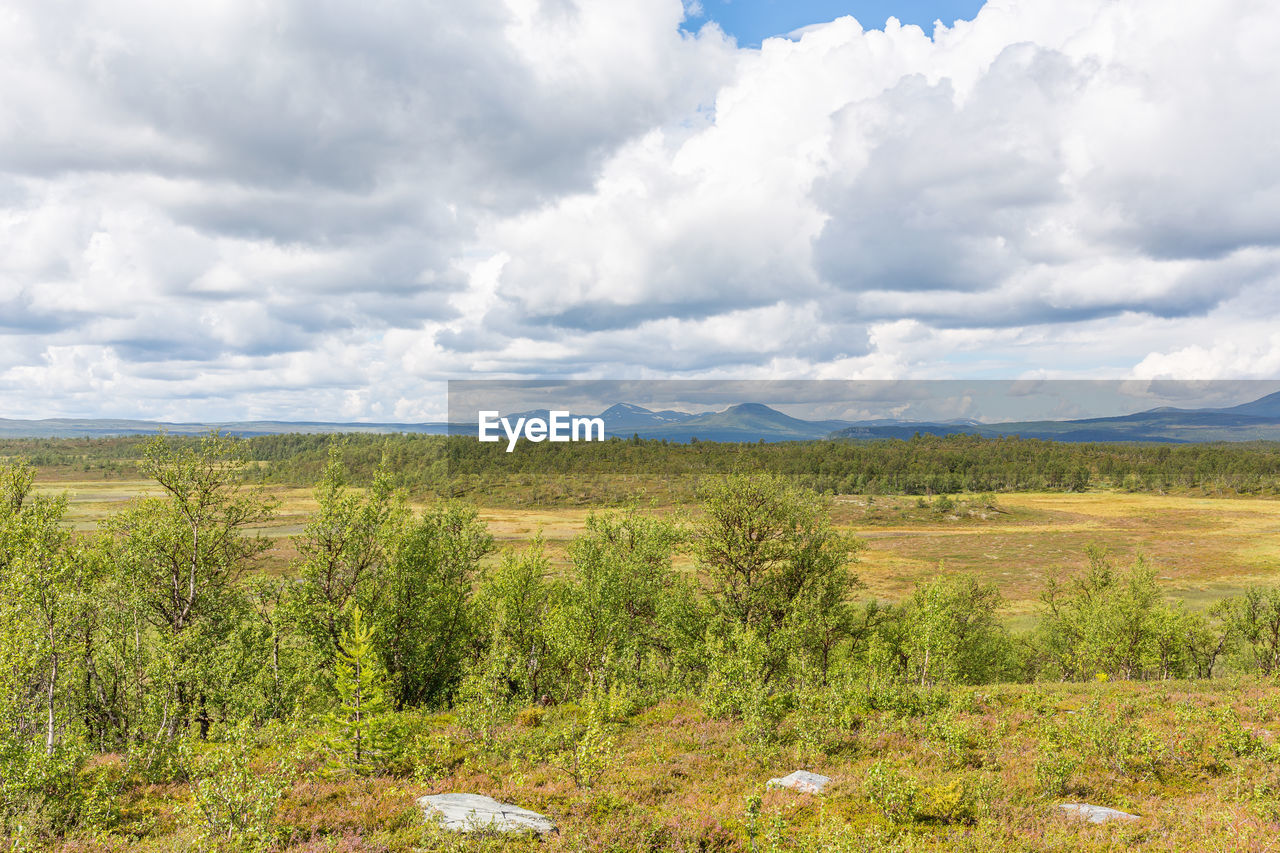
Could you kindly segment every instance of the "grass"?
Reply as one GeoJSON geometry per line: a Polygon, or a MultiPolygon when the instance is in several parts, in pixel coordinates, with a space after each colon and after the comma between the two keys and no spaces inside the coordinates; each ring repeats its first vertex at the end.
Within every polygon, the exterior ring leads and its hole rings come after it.
{"type": "MultiPolygon", "coordinates": [[[[884,600],[900,600],[917,582],[940,571],[967,574],[997,585],[1009,602],[1008,614],[1016,616],[1031,612],[1046,579],[1086,567],[1085,546],[1095,543],[1109,549],[1123,563],[1142,552],[1159,567],[1164,587],[1191,606],[1202,607],[1255,583],[1274,583],[1280,576],[1280,500],[1261,498],[1215,498],[1094,491],[1086,493],[1023,493],[998,495],[996,510],[977,509],[972,497],[960,496],[960,512],[941,514],[913,497],[837,496],[833,501],[833,520],[868,543],[856,569],[871,595],[884,600]]],[[[590,508],[522,508],[481,506],[480,513],[499,546],[521,547],[541,534],[553,563],[563,565],[568,542],[583,530],[590,508]]],[[[36,485],[40,492],[69,494],[69,521],[78,530],[89,530],[136,495],[156,493],[155,485],[143,480],[41,480],[36,485]]],[[[309,488],[273,486],[265,490],[281,502],[278,517],[260,532],[278,541],[266,560],[269,571],[283,571],[296,554],[288,538],[300,533],[315,504],[309,488]]],[[[651,508],[655,513],[687,512],[687,508],[668,505],[651,508]]],[[[680,564],[692,571],[692,561],[686,557],[680,564]]]]}
{"type": "MultiPolygon", "coordinates": [[[[336,773],[313,743],[319,724],[295,733],[264,733],[252,748],[257,767],[286,757],[298,770],[275,811],[276,849],[291,851],[531,850],[552,851],[819,851],[1040,850],[1261,851],[1280,848],[1280,685],[1261,679],[1187,682],[1001,685],[920,695],[900,688],[874,695],[862,684],[848,694],[801,698],[768,736],[735,720],[711,719],[692,698],[646,703],[613,719],[598,781],[581,787],[555,753],[555,744],[580,721],[577,706],[514,708],[511,717],[480,738],[452,713],[405,712],[398,757],[376,777],[336,773]],[[546,813],[557,822],[560,832],[544,839],[444,836],[425,825],[415,798],[448,790],[486,794],[546,813]],[[1093,826],[1066,818],[1052,808],[1060,802],[1091,802],[1141,815],[1136,823],[1093,826]],[[822,797],[765,789],[765,780],[801,768],[822,772],[835,780],[822,797]]],[[[893,601],[939,571],[968,574],[997,584],[1008,600],[1007,616],[1015,622],[1031,613],[1045,579],[1085,567],[1085,545],[1102,544],[1122,562],[1141,552],[1154,562],[1172,594],[1198,607],[1280,573],[1280,500],[1139,494],[1096,491],[1082,494],[1036,493],[999,495],[994,508],[970,495],[943,512],[934,501],[907,497],[838,496],[833,502],[833,520],[868,543],[857,567],[870,595],[893,601]]],[[[179,851],[199,848],[191,784],[129,780],[97,831],[62,840],[59,850],[179,851]]],[[[500,545],[520,547],[541,534],[554,563],[564,566],[567,545],[584,527],[589,508],[481,506],[481,516],[500,545]]],[[[64,477],[39,480],[38,491],[69,494],[69,525],[89,531],[135,496],[156,493],[155,485],[139,479],[88,480],[64,477]]],[[[316,506],[308,489],[272,486],[266,491],[280,502],[280,515],[260,531],[275,540],[265,570],[284,572],[296,554],[290,541],[316,506]]],[[[90,774],[123,773],[122,758],[95,757],[90,774]]],[[[646,511],[686,514],[691,508],[667,504],[646,511]]]]}
{"type": "MultiPolygon", "coordinates": [[[[1227,681],[1000,686],[916,694],[881,695],[877,711],[859,691],[841,698],[843,711],[798,704],[763,747],[749,744],[738,721],[712,719],[692,700],[669,700],[614,718],[605,770],[591,787],[580,786],[547,749],[582,713],[576,706],[525,709],[481,739],[462,727],[453,713],[409,714],[410,746],[398,762],[399,772],[369,778],[327,773],[321,759],[303,749],[294,753],[302,772],[285,794],[275,815],[278,849],[292,851],[508,850],[853,851],[892,850],[1271,850],[1280,838],[1280,689],[1267,681],[1227,681]],[[414,801],[424,793],[477,792],[542,812],[557,822],[559,832],[536,843],[524,838],[454,837],[426,828],[414,801]],[[1118,808],[1141,816],[1136,823],[1093,826],[1061,815],[1052,808],[1061,802],[1086,802],[1118,808]],[[799,768],[821,772],[834,780],[821,797],[765,788],[765,780],[799,768]],[[748,812],[748,796],[761,796],[758,816],[748,812]]],[[[70,839],[60,849],[181,850],[192,844],[193,829],[187,785],[139,785],[125,791],[120,824],[96,840],[70,839]]],[[[262,761],[291,747],[270,743],[258,746],[262,761]]]]}

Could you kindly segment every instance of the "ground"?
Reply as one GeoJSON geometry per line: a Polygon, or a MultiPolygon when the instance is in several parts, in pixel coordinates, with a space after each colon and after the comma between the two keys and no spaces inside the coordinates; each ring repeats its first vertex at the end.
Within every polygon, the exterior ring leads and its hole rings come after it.
{"type": "MultiPolygon", "coordinates": [[[[410,747],[398,775],[354,776],[327,767],[302,738],[265,735],[254,748],[260,770],[291,749],[303,767],[280,802],[273,827],[280,849],[293,851],[478,850],[658,850],[709,851],[1042,850],[1259,851],[1274,849],[1280,836],[1280,752],[1273,743],[1280,730],[1280,690],[1268,682],[1235,680],[1191,683],[1005,686],[926,693],[852,690],[837,705],[796,706],[767,743],[751,736],[740,721],[710,719],[693,699],[618,709],[598,757],[601,770],[589,785],[577,784],[571,764],[554,750],[583,712],[574,706],[522,709],[508,722],[478,728],[450,713],[407,717],[410,747]],[[550,815],[560,832],[541,840],[490,837],[463,839],[426,828],[414,801],[424,793],[479,792],[550,815]],[[1121,809],[1141,817],[1132,824],[1087,825],[1054,810],[1062,802],[1086,802],[1121,809]],[[806,768],[834,779],[823,796],[764,789],[767,778],[806,768]]],[[[101,849],[167,851],[189,848],[198,831],[187,785],[138,787],[131,793],[110,836],[65,843],[63,851],[101,849]]]]}
{"type": "MultiPolygon", "coordinates": [[[[276,848],[294,851],[507,850],[869,851],[874,850],[1040,850],[1263,851],[1280,845],[1280,686],[1263,679],[1219,679],[1195,682],[1004,685],[925,692],[863,684],[796,700],[769,734],[749,721],[710,719],[694,697],[651,703],[636,695],[613,710],[606,738],[585,757],[599,769],[587,785],[566,755],[584,714],[577,706],[511,708],[503,718],[479,722],[449,713],[401,715],[400,756],[372,777],[335,769],[308,731],[264,731],[246,748],[263,775],[285,756],[295,768],[272,824],[276,848]],[[425,827],[415,798],[448,791],[483,793],[549,814],[561,831],[542,840],[443,836],[425,827]],[[1135,824],[1092,826],[1061,816],[1053,805],[1084,801],[1141,815],[1135,824]],[[820,771],[835,781],[822,797],[764,789],[765,780],[797,769],[820,771]]],[[[931,498],[838,496],[832,500],[836,524],[867,542],[856,569],[870,597],[899,600],[916,581],[941,571],[970,574],[996,583],[1008,601],[1004,616],[1016,625],[1031,616],[1045,578],[1083,568],[1088,544],[1104,545],[1123,563],[1141,552],[1156,564],[1169,594],[1197,607],[1280,574],[1280,500],[1140,494],[1097,492],[954,496],[954,507],[931,498]]],[[[200,826],[189,784],[131,787],[106,833],[66,840],[62,850],[184,850],[196,845],[200,826]]],[[[541,534],[555,565],[563,569],[567,543],[583,528],[589,509],[481,506],[481,514],[500,546],[520,547],[541,534]]],[[[39,490],[69,494],[69,524],[86,531],[135,495],[155,492],[144,480],[40,480],[39,490]]],[[[269,487],[280,503],[279,517],[261,531],[275,541],[264,571],[283,572],[295,553],[290,542],[315,506],[308,489],[269,487]]],[[[90,772],[116,773],[120,758],[98,757],[90,772]]],[[[696,508],[665,505],[643,511],[691,517],[696,508]]]]}
{"type": "MultiPolygon", "coordinates": [[[[1085,567],[1087,545],[1101,545],[1123,563],[1140,553],[1156,564],[1168,593],[1194,606],[1204,606],[1253,584],[1275,582],[1280,576],[1280,499],[1209,497],[1095,491],[1084,493],[1025,493],[996,495],[994,510],[981,507],[976,496],[956,496],[959,512],[939,513],[930,499],[889,496],[835,496],[832,503],[834,519],[841,528],[867,541],[856,569],[870,596],[899,601],[919,581],[943,569],[996,583],[1009,604],[1005,614],[1014,618],[1032,612],[1045,579],[1085,567]]],[[[500,546],[520,547],[540,533],[555,564],[562,566],[567,543],[584,528],[590,508],[529,508],[480,505],[480,514],[500,546]]],[[[39,491],[67,493],[70,501],[69,520],[78,530],[90,529],[133,496],[156,492],[146,480],[37,480],[39,491]]],[[[300,532],[315,504],[308,488],[274,486],[266,490],[281,502],[278,517],[261,532],[277,540],[268,557],[267,570],[282,572],[295,553],[288,538],[300,532]]],[[[644,510],[689,516],[695,509],[661,504],[644,510]]],[[[693,570],[687,557],[682,565],[693,570]]]]}

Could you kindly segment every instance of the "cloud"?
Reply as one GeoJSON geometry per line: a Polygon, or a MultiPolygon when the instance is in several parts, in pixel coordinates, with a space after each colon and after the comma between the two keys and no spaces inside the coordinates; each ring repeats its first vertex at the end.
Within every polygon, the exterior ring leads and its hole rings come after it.
{"type": "MultiPolygon", "coordinates": [[[[1058,337],[1077,352],[1031,365],[997,350],[999,335],[989,335],[988,368],[1015,371],[1067,364],[1113,376],[1140,361],[1145,352],[1091,343],[1119,323],[1156,320],[1172,331],[1182,318],[1201,317],[1250,293],[1276,290],[1279,169],[1265,154],[1275,117],[1256,110],[1276,88],[1276,60],[1262,48],[1280,16],[1255,4],[1170,15],[1158,4],[992,2],[973,21],[939,29],[932,40],[914,26],[865,31],[848,17],[743,53],[734,80],[719,91],[713,115],[680,136],[658,130],[613,156],[590,193],[576,193],[535,213],[498,222],[488,239],[505,253],[490,328],[567,340],[585,331],[647,328],[664,319],[693,325],[777,302],[821,305],[810,337],[872,339],[870,353],[804,352],[761,329],[715,344],[712,362],[753,371],[784,363],[802,375],[957,371],[975,361],[963,351],[935,348],[923,357],[889,330],[913,323],[935,342],[960,340],[930,329],[1009,330],[1016,338],[1058,337]],[[1115,361],[1092,360],[1109,349],[1115,361]]],[[[643,362],[670,364],[668,347],[643,362]]]]}
{"type": "MultiPolygon", "coordinates": [[[[373,366],[398,371],[388,332],[399,328],[429,338],[429,327],[457,315],[450,300],[466,290],[478,225],[590,187],[603,163],[631,138],[695,112],[732,70],[733,45],[713,26],[694,36],[678,31],[685,11],[679,0],[600,5],[563,2],[389,2],[370,7],[330,0],[263,4],[242,0],[189,8],[144,0],[80,4],[24,2],[6,5],[0,30],[0,236],[12,249],[0,263],[0,332],[17,358],[4,374],[10,414],[83,410],[97,384],[68,392],[95,353],[128,392],[88,407],[123,414],[170,410],[169,399],[204,400],[210,411],[251,406],[258,375],[373,389],[341,401],[364,400],[364,416],[396,405],[378,396],[422,381],[418,375],[378,376],[373,366]],[[282,369],[279,357],[329,360],[346,347],[361,351],[337,377],[282,369]]],[[[323,390],[296,385],[301,400],[280,406],[330,405],[323,390]]],[[[194,402],[184,410],[193,418],[205,415],[194,402]]],[[[460,358],[434,371],[462,368],[460,358]]]]}
{"type": "Polygon", "coordinates": [[[1275,338],[1260,319],[1280,313],[1280,166],[1271,154],[1280,116],[1264,107],[1280,99],[1280,9],[1250,0],[1172,9],[1156,0],[990,0],[974,20],[926,32],[892,21],[877,31],[847,17],[740,50],[712,24],[683,33],[699,9],[683,0],[484,0],[474,3],[229,0],[196,8],[147,0],[21,2],[0,12],[0,310],[0,400],[9,416],[57,414],[402,418],[440,416],[444,378],[483,375],[896,378],[939,376],[1261,376],[1274,369],[1275,338]]]}
{"type": "Polygon", "coordinates": [[[1141,378],[1215,380],[1225,378],[1246,378],[1267,379],[1280,375],[1280,333],[1272,332],[1268,335],[1263,329],[1254,329],[1255,335],[1242,340],[1220,340],[1207,345],[1193,344],[1167,352],[1152,352],[1135,366],[1134,374],[1141,378]]]}

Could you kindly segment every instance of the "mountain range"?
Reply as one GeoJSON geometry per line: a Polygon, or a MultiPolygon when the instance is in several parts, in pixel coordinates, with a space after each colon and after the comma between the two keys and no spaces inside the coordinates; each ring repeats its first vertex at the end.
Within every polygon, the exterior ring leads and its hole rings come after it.
{"type": "MultiPolygon", "coordinates": [[[[884,419],[860,421],[799,419],[760,403],[740,403],[719,411],[692,413],[670,410],[653,411],[630,403],[616,403],[595,416],[603,419],[607,435],[687,441],[694,439],[725,442],[786,441],[829,439],[864,440],[911,437],[917,433],[938,435],[969,434],[987,437],[1016,436],[1062,441],[1105,441],[1183,443],[1218,441],[1280,440],[1280,396],[1279,392],[1234,407],[1190,409],[1162,407],[1126,415],[1088,419],[984,423],[973,420],[919,421],[884,419]]],[[[215,427],[226,433],[243,436],[290,433],[377,433],[474,434],[474,425],[441,423],[368,423],[256,421],[216,423],[167,423],[139,420],[81,419],[15,420],[0,418],[0,437],[98,437],[153,433],[162,430],[175,435],[201,434],[215,427]]],[[[533,410],[506,417],[547,417],[547,410],[533,410]]]]}
{"type": "MultiPolygon", "coordinates": [[[[615,404],[600,414],[609,435],[665,439],[682,443],[694,438],[713,441],[781,441],[835,439],[868,440],[890,438],[909,438],[918,433],[938,435],[968,434],[991,438],[1005,436],[1076,442],[1101,441],[1180,443],[1223,441],[1280,440],[1280,391],[1248,403],[1226,408],[1183,409],[1163,407],[1126,415],[1100,418],[984,423],[970,419],[935,421],[880,419],[860,421],[830,420],[808,420],[792,417],[760,403],[737,404],[717,412],[687,413],[668,410],[656,412],[631,404],[615,404]]],[[[545,409],[520,415],[546,417],[545,409]]]]}

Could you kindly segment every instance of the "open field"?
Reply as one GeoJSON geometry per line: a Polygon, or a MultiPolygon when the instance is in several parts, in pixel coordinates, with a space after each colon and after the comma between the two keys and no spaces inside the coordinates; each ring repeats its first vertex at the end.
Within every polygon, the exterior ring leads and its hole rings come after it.
{"type": "MultiPolygon", "coordinates": [[[[963,572],[997,584],[1016,610],[1034,601],[1046,578],[1085,567],[1085,547],[1099,544],[1125,563],[1140,552],[1157,565],[1165,588],[1191,604],[1204,604],[1233,593],[1250,584],[1280,579],[1280,502],[1266,499],[1210,498],[1095,492],[1084,494],[1044,493],[1000,495],[998,501],[1003,512],[978,521],[914,517],[898,523],[889,511],[867,521],[866,498],[847,498],[854,511],[836,512],[836,517],[868,541],[868,549],[862,556],[860,573],[872,591],[888,599],[900,599],[916,581],[937,573],[941,564],[948,572],[963,572]]],[[[909,500],[898,499],[894,503],[911,505],[909,500]]]]}
{"type": "MultiPolygon", "coordinates": [[[[376,762],[351,761],[339,719],[317,698],[248,726],[218,715],[205,733],[193,724],[167,764],[143,764],[141,749],[100,748],[74,775],[88,794],[71,830],[46,829],[43,838],[58,851],[254,850],[262,853],[339,851],[713,851],[739,853],[965,850],[1267,851],[1280,847],[1280,691],[1275,678],[1225,666],[1226,677],[1131,682],[1089,668],[1078,682],[952,683],[898,675],[862,660],[775,687],[748,680],[752,651],[706,641],[698,649],[698,681],[662,680],[655,669],[635,684],[621,679],[596,692],[594,674],[579,687],[512,686],[510,670],[496,682],[482,670],[447,700],[375,711],[376,762]],[[484,794],[547,814],[559,830],[543,839],[445,835],[424,822],[416,797],[445,791],[484,794]],[[798,769],[821,772],[834,780],[822,796],[764,789],[766,780],[798,769]],[[1097,826],[1070,819],[1054,807],[1082,801],[1131,812],[1138,820],[1097,826]],[[209,833],[219,820],[212,810],[261,809],[256,818],[215,845],[209,833]]],[[[1275,585],[1280,575],[1280,501],[1274,498],[1095,491],[932,496],[837,495],[829,503],[832,523],[866,542],[855,567],[865,586],[856,596],[898,602],[941,573],[995,583],[1006,601],[997,614],[1023,644],[1045,582],[1084,569],[1088,545],[1104,546],[1122,567],[1141,553],[1157,568],[1161,592],[1201,609],[1252,584],[1275,585]]],[[[493,504],[479,506],[480,518],[503,551],[543,540],[553,570],[590,593],[567,559],[569,544],[587,529],[590,507],[493,504]]],[[[75,478],[63,473],[37,479],[37,492],[68,495],[67,526],[86,533],[136,497],[160,494],[156,484],[136,477],[75,478]]],[[[292,541],[319,507],[309,487],[264,486],[279,510],[259,531],[273,543],[258,571],[287,573],[297,554],[292,541]]],[[[570,597],[563,611],[531,610],[530,624],[555,626],[520,644],[577,637],[570,597]]],[[[670,502],[646,506],[644,512],[692,521],[713,505],[670,502]]],[[[308,659],[284,632],[285,673],[308,659]]],[[[239,677],[245,684],[274,670],[260,656],[239,677]]],[[[678,570],[697,571],[686,548],[674,556],[678,570]]],[[[538,654],[556,662],[549,643],[538,654]]],[[[483,558],[495,570],[502,554],[483,558]]]]}
{"type": "MultiPolygon", "coordinates": [[[[995,509],[943,514],[911,497],[837,496],[832,503],[833,520],[843,529],[867,541],[856,568],[871,595],[886,600],[899,600],[920,580],[944,571],[969,575],[997,584],[1009,603],[1008,613],[1016,615],[1030,611],[1045,580],[1086,566],[1085,548],[1092,543],[1107,548],[1124,564],[1141,552],[1158,566],[1164,588],[1193,606],[1205,606],[1251,584],[1280,581],[1280,500],[1269,498],[1218,498],[1096,491],[1084,493],[1019,493],[998,495],[995,509]]],[[[522,508],[481,506],[481,516],[500,546],[520,547],[541,534],[554,563],[562,563],[567,543],[583,529],[591,510],[578,507],[522,508]]],[[[156,494],[156,485],[144,480],[56,480],[37,480],[38,491],[69,495],[68,520],[79,530],[90,530],[134,496],[156,494]]],[[[280,502],[278,516],[262,533],[278,540],[268,556],[268,570],[279,571],[296,555],[288,538],[300,532],[316,505],[309,488],[273,486],[266,491],[280,502]]],[[[689,512],[684,507],[658,506],[651,511],[661,514],[689,512]]],[[[677,562],[692,571],[692,561],[687,557],[677,562]]]]}
{"type": "MultiPolygon", "coordinates": [[[[260,731],[251,742],[207,746],[211,754],[249,750],[256,773],[269,774],[282,762],[294,767],[274,817],[275,849],[294,853],[400,851],[717,851],[721,853],[854,853],[878,851],[1270,851],[1278,848],[1280,769],[1280,693],[1268,682],[1233,680],[1142,684],[1013,685],[931,692],[868,693],[859,688],[787,714],[772,742],[757,744],[742,722],[709,718],[696,701],[674,699],[612,712],[605,739],[592,748],[598,771],[586,783],[559,749],[583,712],[576,706],[528,707],[491,724],[464,721],[457,713],[405,714],[401,722],[410,745],[401,773],[358,778],[326,772],[324,753],[313,740],[287,731],[260,731]],[[450,791],[481,793],[549,815],[558,831],[542,839],[485,835],[458,837],[425,826],[416,797],[450,791]],[[803,766],[833,779],[822,796],[765,788],[765,781],[803,766]],[[1134,822],[1092,825],[1054,809],[1064,801],[1104,804],[1139,816],[1134,822]]],[[[200,819],[187,783],[134,787],[120,805],[109,837],[67,839],[59,850],[177,851],[197,848],[200,819]]],[[[120,757],[104,756],[89,773],[120,773],[120,757]]]]}

